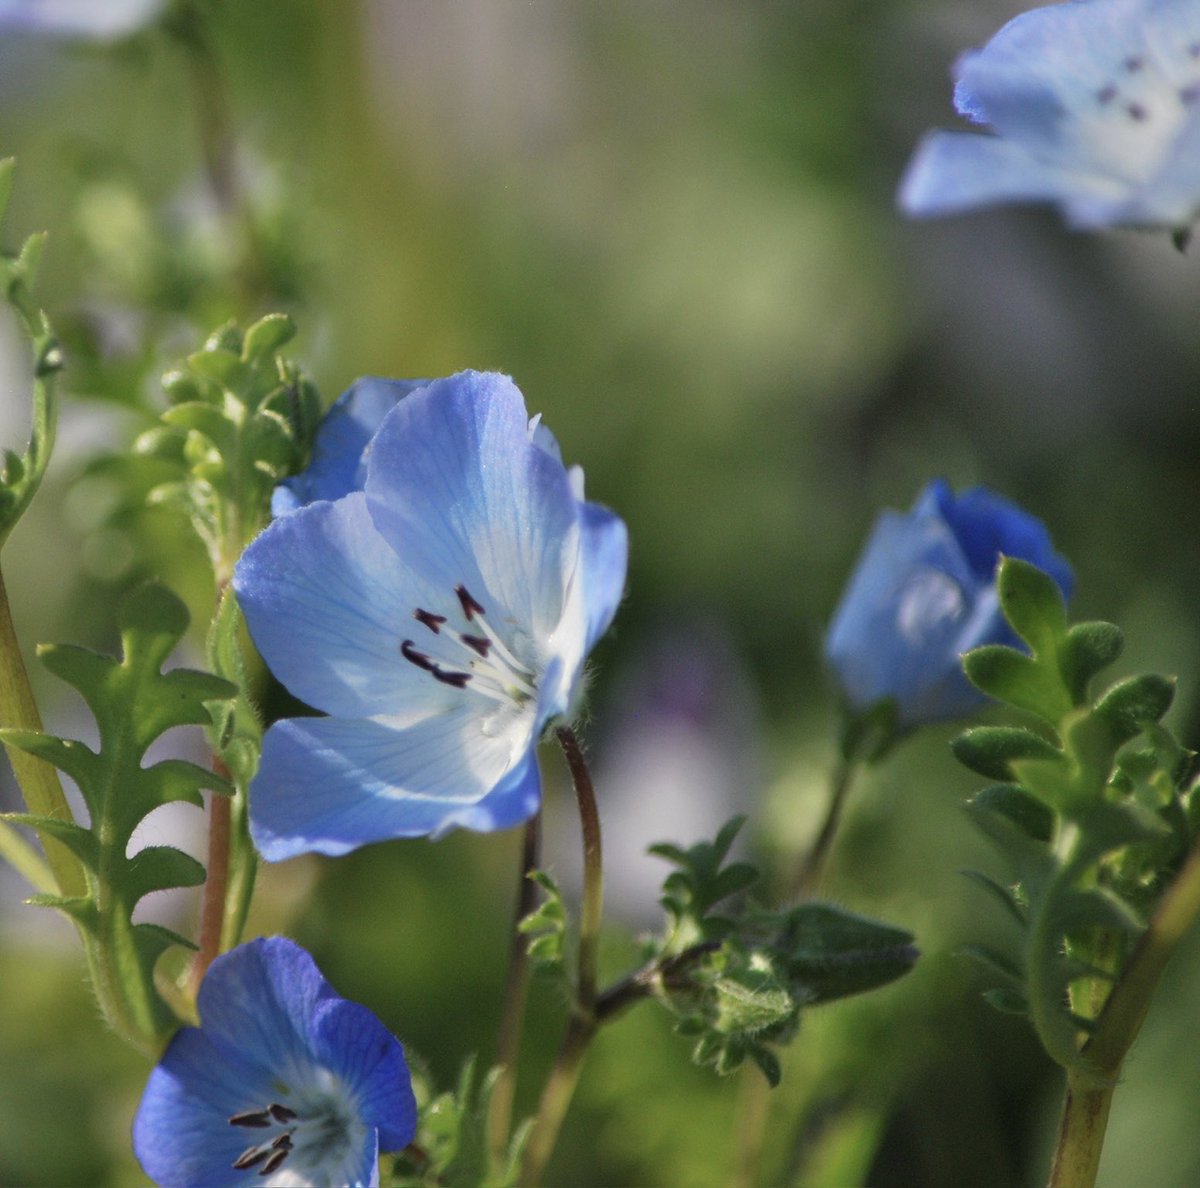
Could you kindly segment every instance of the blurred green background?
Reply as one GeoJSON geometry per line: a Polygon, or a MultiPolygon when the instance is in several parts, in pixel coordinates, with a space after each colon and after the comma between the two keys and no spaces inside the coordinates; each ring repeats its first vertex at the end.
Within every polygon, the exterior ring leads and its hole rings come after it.
{"type": "MultiPolygon", "coordinates": [[[[1186,743],[1200,742],[1196,519],[1200,482],[1200,268],[1159,235],[1072,236],[1045,210],[999,211],[936,224],[905,225],[891,200],[907,155],[926,126],[951,123],[949,63],[1019,9],[995,0],[703,0],[338,0],[210,0],[211,70],[157,29],[111,47],[0,33],[0,152],[20,162],[4,243],[50,230],[39,294],[71,352],[61,446],[41,496],[4,554],[15,615],[26,645],[63,638],[112,649],[114,598],[147,575],[176,586],[202,622],[212,599],[200,552],[170,513],[141,506],[153,473],[97,457],[127,445],[163,405],[157,377],[222,321],[286,309],[302,328],[294,349],[330,401],[358,375],[436,376],[470,366],[508,371],[587,475],[589,493],[625,517],[633,539],[628,599],[596,659],[587,735],[596,764],[614,906],[605,971],[614,978],[636,960],[632,935],[655,922],[654,892],[637,854],[655,840],[693,841],[745,810],[750,850],[781,872],[817,824],[833,754],[836,703],[819,661],[822,629],[878,508],[908,505],[929,476],[989,484],[1042,517],[1077,570],[1076,616],[1115,619],[1129,638],[1121,668],[1179,674],[1174,723],[1186,743]],[[205,151],[222,160],[221,121],[234,132],[232,185],[215,197],[205,151]]],[[[915,973],[892,988],[809,1013],[767,1117],[760,1184],[1028,1185],[1042,1180],[1061,1084],[1022,1023],[989,1012],[962,942],[1007,939],[998,909],[958,874],[965,866],[1005,873],[958,808],[977,782],[949,757],[950,728],[914,737],[857,788],[825,889],[836,902],[914,930],[924,955],[915,973]]],[[[400,842],[266,870],[250,927],[295,935],[342,994],[372,1006],[447,1087],[467,1053],[492,1051],[518,839],[457,835],[438,843],[400,842]]],[[[7,873],[0,881],[0,1184],[142,1184],[127,1132],[147,1069],[101,1028],[69,928],[19,903],[27,889],[7,873]]],[[[559,1185],[725,1185],[735,1183],[751,1070],[723,1082],[696,1068],[663,1013],[645,1003],[597,1040],[549,1177],[559,1185]]],[[[1200,984],[1200,941],[1172,965],[1115,1101],[1101,1183],[1183,1185],[1200,1181],[1200,1048],[1191,1025],[1200,984]]],[[[527,1108],[562,1031],[563,1003],[535,987],[518,1108],[527,1108]]],[[[26,432],[23,352],[10,321],[0,318],[0,436],[15,447],[26,432]]],[[[548,865],[568,878],[577,861],[560,759],[547,754],[548,865]]],[[[86,735],[80,707],[36,673],[50,727],[86,735]]],[[[156,838],[202,847],[198,814],[188,808],[158,822],[156,838]]],[[[186,929],[194,904],[177,898],[160,909],[186,929]]]]}

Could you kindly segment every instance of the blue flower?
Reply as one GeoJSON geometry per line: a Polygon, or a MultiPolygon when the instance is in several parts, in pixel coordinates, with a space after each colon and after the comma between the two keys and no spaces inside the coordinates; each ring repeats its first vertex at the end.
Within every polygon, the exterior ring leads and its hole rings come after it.
{"type": "Polygon", "coordinates": [[[824,653],[852,710],[861,713],[886,700],[894,701],[899,729],[969,714],[986,699],[962,674],[960,656],[968,650],[991,642],[1022,646],[999,610],[994,574],[1001,554],[1028,561],[1051,575],[1067,598],[1074,580],[1069,566],[1054,550],[1044,525],[992,491],[977,486],[956,497],[941,479],[928,484],[909,513],[885,511],[877,521],[828,630],[824,653]]]}
{"type": "Polygon", "coordinates": [[[146,25],[163,8],[163,0],[0,0],[0,26],[47,34],[113,40],[127,35],[146,25]]]}
{"type": "Polygon", "coordinates": [[[159,1185],[216,1188],[255,1185],[377,1185],[379,1152],[407,1147],[415,1132],[416,1106],[402,1047],[370,1010],[336,995],[306,951],[287,939],[276,937],[250,941],[213,961],[196,1000],[202,1026],[184,1028],[175,1035],[149,1079],[133,1127],[134,1150],[146,1173],[159,1185]]]}
{"type": "MultiPolygon", "coordinates": [[[[274,861],[310,850],[335,855],[387,838],[438,835],[457,826],[484,831],[514,826],[536,812],[541,795],[535,747],[546,725],[572,710],[586,657],[610,622],[623,592],[627,551],[626,527],[612,512],[584,500],[582,472],[565,469],[552,434],[527,414],[519,389],[505,376],[466,372],[402,392],[368,445],[362,488],[331,500],[319,498],[276,519],[246,550],[233,581],[255,643],[273,672],[293,694],[329,716],[282,720],[269,728],[250,798],[251,831],[264,857],[274,861]]],[[[358,474],[362,435],[349,435],[341,453],[316,445],[327,474],[358,474]]],[[[329,424],[341,434],[351,400],[329,424]]]]}
{"type": "Polygon", "coordinates": [[[1059,205],[1070,225],[1084,230],[1119,225],[1164,227],[1183,232],[1200,212],[1200,5],[1193,0],[1070,0],[1021,14],[1004,26],[982,50],[968,52],[956,64],[955,106],[962,115],[995,131],[995,135],[940,131],[929,134],[916,151],[900,187],[899,204],[909,215],[936,216],[1010,201],[1048,201],[1059,205]]]}

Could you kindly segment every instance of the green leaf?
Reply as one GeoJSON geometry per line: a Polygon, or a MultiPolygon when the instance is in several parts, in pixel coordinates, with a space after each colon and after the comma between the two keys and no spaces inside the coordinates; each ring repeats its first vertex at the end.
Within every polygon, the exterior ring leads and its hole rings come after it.
{"type": "Polygon", "coordinates": [[[527,950],[537,973],[560,978],[568,982],[565,967],[565,945],[568,916],[562,894],[552,877],[543,870],[530,871],[529,877],[542,890],[543,900],[537,907],[517,923],[518,932],[531,937],[527,950]]]}
{"type": "Polygon", "coordinates": [[[1024,984],[1024,973],[1014,962],[988,947],[973,944],[963,946],[959,952],[970,958],[1004,980],[1011,988],[1019,991],[1024,984]]]}
{"type": "Polygon", "coordinates": [[[1054,671],[1024,653],[1003,645],[988,645],[970,651],[963,656],[964,671],[974,685],[992,698],[1037,715],[1053,725],[1073,704],[1054,671]]]}
{"type": "Polygon", "coordinates": [[[1021,994],[1008,988],[999,987],[986,990],[982,996],[993,1008],[1002,1013],[1024,1017],[1028,1017],[1030,1012],[1028,1000],[1021,994]]]}
{"type": "Polygon", "coordinates": [[[1017,784],[1006,783],[988,786],[976,794],[969,803],[978,811],[988,811],[1002,816],[1030,839],[1040,842],[1049,842],[1053,836],[1055,823],[1054,814],[1046,805],[1017,784]]]}
{"type": "Polygon", "coordinates": [[[1035,654],[1056,655],[1060,641],[1066,634],[1066,610],[1061,591],[1053,578],[1030,563],[1014,557],[1003,557],[997,569],[997,590],[1001,607],[1009,623],[1035,654]]]}
{"type": "Polygon", "coordinates": [[[168,847],[152,847],[128,858],[130,837],[142,819],[162,804],[178,800],[200,803],[199,789],[206,787],[227,792],[230,785],[222,777],[180,759],[145,765],[145,751],[166,729],[210,721],[205,702],[232,696],[237,687],[214,676],[185,669],[161,670],[187,628],[187,612],[180,600],[162,587],[147,586],[130,594],[117,612],[124,652],[118,659],[68,645],[40,650],[46,667],[78,689],[96,718],[101,743],[97,752],[78,742],[26,731],[5,731],[6,741],[52,762],[74,778],[88,806],[91,820],[86,843],[78,826],[52,825],[53,833],[85,861],[89,894],[84,899],[55,904],[86,926],[89,959],[102,1009],[117,1033],[148,1053],[155,1054],[176,1021],[154,988],[154,964],[167,946],[188,942],[169,930],[132,922],[132,913],[144,894],[171,887],[195,885],[203,879],[203,869],[194,859],[168,847]]]}
{"type": "Polygon", "coordinates": [[[1012,780],[1013,771],[1010,765],[1013,761],[1033,758],[1052,760],[1060,759],[1060,752],[1042,737],[1023,727],[982,726],[969,729],[953,741],[952,748],[957,759],[966,766],[986,777],[1003,781],[1012,780]]]}
{"type": "Polygon", "coordinates": [[[1107,725],[1114,748],[1134,738],[1148,726],[1158,722],[1170,707],[1174,696],[1176,681],[1153,673],[1127,678],[1107,690],[1094,708],[1093,715],[1107,725]]]}
{"type": "Polygon", "coordinates": [[[962,870],[961,874],[983,888],[999,902],[1019,926],[1023,928],[1027,925],[1027,914],[1012,888],[1006,886],[982,872],[971,870],[962,870]]]}
{"type": "Polygon", "coordinates": [[[1119,657],[1123,649],[1123,632],[1114,624],[1102,621],[1091,621],[1073,625],[1069,630],[1060,657],[1060,669],[1065,685],[1071,696],[1073,704],[1080,705],[1086,701],[1088,686],[1093,677],[1119,657]]]}
{"type": "Polygon", "coordinates": [[[291,318],[281,313],[273,313],[265,316],[247,329],[242,349],[242,358],[246,361],[257,360],[271,355],[295,337],[297,328],[291,318]]]}

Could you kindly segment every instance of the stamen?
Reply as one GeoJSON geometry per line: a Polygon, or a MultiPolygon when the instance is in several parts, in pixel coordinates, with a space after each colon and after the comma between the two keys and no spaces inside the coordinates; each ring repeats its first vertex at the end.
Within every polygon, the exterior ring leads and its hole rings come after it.
{"type": "Polygon", "coordinates": [[[288,1149],[281,1149],[274,1152],[263,1166],[258,1173],[261,1176],[266,1176],[270,1174],[281,1166],[287,1158],[290,1152],[288,1149]]]}
{"type": "Polygon", "coordinates": [[[436,634],[438,634],[442,625],[446,623],[446,617],[418,608],[413,613],[413,617],[419,621],[436,634]]]}
{"type": "Polygon", "coordinates": [[[1200,41],[1191,43],[1188,47],[1188,54],[1194,59],[1200,59],[1200,41]]]}
{"type": "Polygon", "coordinates": [[[272,1120],[269,1110],[249,1110],[236,1113],[228,1119],[229,1124],[234,1126],[254,1128],[263,1128],[271,1126],[272,1120]]]}
{"type": "Polygon", "coordinates": [[[1129,116],[1134,120],[1138,122],[1144,122],[1148,117],[1148,112],[1146,108],[1139,103],[1134,102],[1127,105],[1126,109],[1129,116]]]}
{"type": "Polygon", "coordinates": [[[297,1112],[279,1103],[270,1103],[267,1108],[274,1119],[278,1122],[282,1124],[292,1121],[298,1118],[297,1112]]]}
{"type": "Polygon", "coordinates": [[[1123,64],[1126,70],[1131,74],[1140,72],[1144,68],[1145,64],[1144,59],[1138,56],[1130,56],[1125,59],[1123,64]]]}
{"type": "Polygon", "coordinates": [[[477,616],[482,617],[486,613],[484,609],[470,594],[466,589],[464,585],[460,584],[455,589],[464,615],[470,623],[477,616]]]}
{"type": "Polygon", "coordinates": [[[433,677],[439,682],[460,689],[464,688],[471,679],[471,674],[444,670],[434,665],[430,670],[433,677]]]}
{"type": "Polygon", "coordinates": [[[1102,104],[1107,104],[1112,102],[1116,97],[1118,93],[1118,89],[1114,83],[1108,83],[1097,92],[1096,98],[1102,104]]]}
{"type": "Polygon", "coordinates": [[[291,1136],[291,1132],[285,1132],[277,1137],[271,1144],[271,1149],[289,1151],[293,1149],[293,1144],[291,1136]]]}
{"type": "Polygon", "coordinates": [[[461,642],[474,651],[482,658],[487,659],[491,645],[491,640],[484,637],[461,634],[459,638],[461,642]]]}
{"type": "Polygon", "coordinates": [[[1200,83],[1194,83],[1181,89],[1179,93],[1179,97],[1181,101],[1186,107],[1196,103],[1200,98],[1200,83]]]}
{"type": "Polygon", "coordinates": [[[438,665],[426,654],[417,650],[411,639],[404,639],[400,646],[402,656],[417,667],[434,674],[438,671],[438,665]]]}
{"type": "Polygon", "coordinates": [[[248,1148],[233,1162],[232,1167],[237,1170],[247,1170],[266,1158],[272,1149],[267,1146],[262,1145],[248,1148]]]}

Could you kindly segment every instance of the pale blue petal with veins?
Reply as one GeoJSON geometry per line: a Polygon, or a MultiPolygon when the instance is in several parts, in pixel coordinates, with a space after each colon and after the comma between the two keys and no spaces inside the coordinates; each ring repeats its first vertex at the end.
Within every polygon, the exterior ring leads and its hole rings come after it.
{"type": "Polygon", "coordinates": [[[361,488],[329,500],[320,482],[301,493],[315,500],[282,515],[246,549],[233,583],[257,647],[289,691],[329,717],[285,720],[269,728],[250,798],[251,830],[263,856],[274,861],[309,850],[335,855],[385,838],[436,835],[456,827],[490,831],[515,825],[535,813],[541,796],[534,749],[546,725],[571,711],[587,654],[608,626],[623,592],[627,552],[625,525],[606,508],[584,501],[582,473],[564,468],[555,439],[536,418],[530,421],[519,389],[504,375],[468,372],[401,390],[364,450],[361,433],[346,435],[343,453],[317,450],[326,474],[354,475],[365,458],[361,488]]]}
{"type": "Polygon", "coordinates": [[[955,105],[959,112],[991,133],[932,131],[917,149],[901,183],[898,200],[906,214],[936,216],[1012,201],[1045,201],[1058,204],[1071,226],[1087,230],[1116,225],[1186,229],[1200,212],[1200,5],[1193,0],[1069,0],[1021,14],[1003,27],[984,48],[964,54],[956,64],[955,105]]]}

